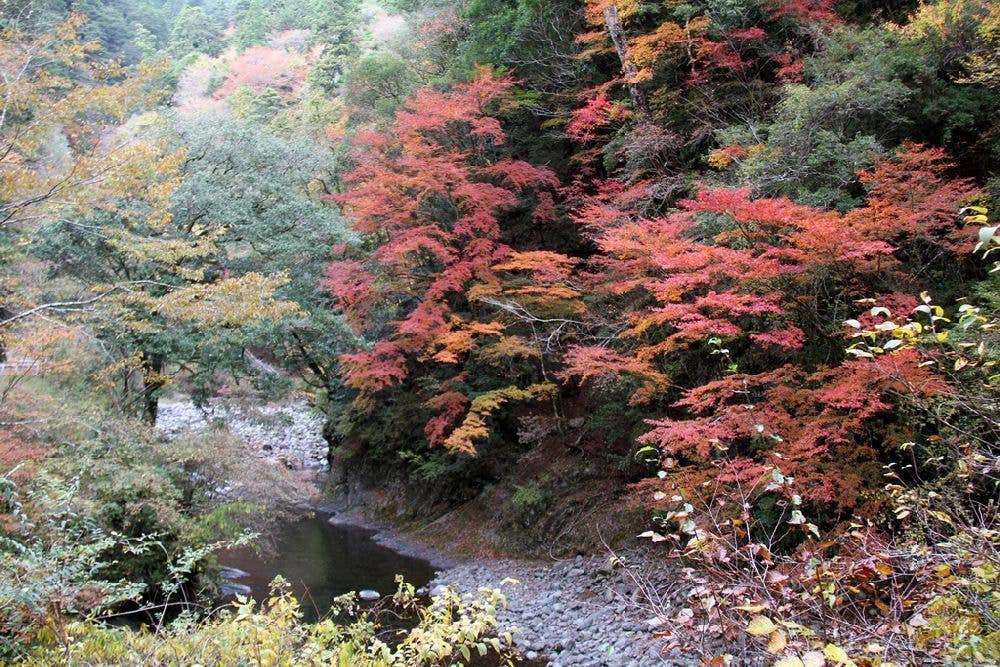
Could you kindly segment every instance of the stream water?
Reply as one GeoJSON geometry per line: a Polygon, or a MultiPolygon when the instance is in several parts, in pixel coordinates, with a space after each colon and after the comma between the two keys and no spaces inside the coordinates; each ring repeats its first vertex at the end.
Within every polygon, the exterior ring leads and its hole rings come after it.
{"type": "Polygon", "coordinates": [[[374,541],[372,531],[360,527],[330,524],[326,515],[315,514],[282,526],[273,537],[275,545],[274,554],[261,556],[250,547],[220,553],[219,564],[232,570],[226,572],[228,588],[261,600],[267,596],[270,582],[279,575],[288,580],[301,606],[306,621],[313,621],[325,615],[335,597],[351,591],[373,590],[383,595],[391,595],[396,590],[395,575],[403,575],[406,581],[418,587],[426,585],[436,572],[428,561],[398,553],[374,541]]]}

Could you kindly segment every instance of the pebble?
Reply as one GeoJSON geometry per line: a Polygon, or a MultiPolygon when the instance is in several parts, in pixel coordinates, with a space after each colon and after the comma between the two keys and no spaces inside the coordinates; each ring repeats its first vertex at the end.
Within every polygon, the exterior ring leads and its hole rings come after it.
{"type": "MultiPolygon", "coordinates": [[[[526,660],[546,660],[549,665],[565,667],[623,667],[630,664],[639,667],[663,665],[671,667],[699,664],[693,656],[664,655],[661,640],[653,637],[653,630],[642,625],[651,615],[649,609],[614,593],[614,588],[625,589],[633,584],[625,569],[607,567],[608,556],[577,556],[568,562],[539,562],[487,559],[468,561],[441,572],[431,584],[434,596],[447,584],[464,593],[472,593],[482,586],[500,587],[508,599],[508,607],[498,613],[502,628],[514,632],[516,647],[526,660]],[[520,583],[500,586],[499,582],[509,578],[520,583]]],[[[620,553],[630,571],[655,580],[679,577],[659,555],[648,555],[637,549],[620,553]]],[[[676,615],[682,605],[659,611],[669,617],[676,615]]]]}
{"type": "Polygon", "coordinates": [[[372,601],[377,600],[381,597],[378,592],[370,589],[365,589],[358,592],[358,598],[364,601],[372,601]]]}

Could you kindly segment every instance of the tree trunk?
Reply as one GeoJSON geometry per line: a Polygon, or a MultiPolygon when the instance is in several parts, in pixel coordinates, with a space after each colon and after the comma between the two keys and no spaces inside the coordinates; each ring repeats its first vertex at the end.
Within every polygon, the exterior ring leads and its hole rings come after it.
{"type": "Polygon", "coordinates": [[[142,416],[147,423],[154,425],[158,414],[158,397],[157,392],[163,385],[162,374],[164,367],[164,361],[158,357],[151,357],[144,354],[142,358],[142,385],[141,389],[142,407],[142,416]]]}
{"type": "Polygon", "coordinates": [[[631,55],[624,29],[620,20],[616,4],[610,4],[604,11],[604,16],[610,38],[620,59],[625,80],[633,107],[637,113],[643,116],[648,115],[648,105],[644,93],[637,83],[638,69],[631,55]]]}

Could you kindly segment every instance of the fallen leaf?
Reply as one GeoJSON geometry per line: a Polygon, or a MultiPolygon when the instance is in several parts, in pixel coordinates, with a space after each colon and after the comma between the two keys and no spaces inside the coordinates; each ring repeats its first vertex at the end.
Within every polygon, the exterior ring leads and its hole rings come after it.
{"type": "Polygon", "coordinates": [[[824,655],[819,651],[814,650],[806,653],[801,656],[803,667],[824,667],[826,662],[824,655]]]}
{"type": "Polygon", "coordinates": [[[774,663],[773,667],[805,667],[805,665],[799,657],[795,656],[791,656],[782,659],[774,663]]]}
{"type": "Polygon", "coordinates": [[[765,616],[759,615],[751,619],[751,620],[746,629],[748,633],[754,636],[770,635],[776,628],[772,620],[765,616]]]}
{"type": "Polygon", "coordinates": [[[788,642],[785,633],[780,630],[775,630],[770,636],[767,646],[767,651],[774,655],[781,653],[786,647],[788,642]]]}
{"type": "Polygon", "coordinates": [[[842,665],[846,667],[857,667],[856,663],[849,657],[845,650],[833,644],[828,644],[823,648],[823,653],[826,658],[832,661],[837,665],[842,665]]]}

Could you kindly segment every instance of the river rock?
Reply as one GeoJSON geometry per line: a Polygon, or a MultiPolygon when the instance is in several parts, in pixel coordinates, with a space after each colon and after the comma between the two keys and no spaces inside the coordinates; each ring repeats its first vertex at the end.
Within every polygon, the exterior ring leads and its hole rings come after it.
{"type": "Polygon", "coordinates": [[[361,600],[368,601],[372,601],[377,600],[381,597],[378,592],[370,589],[361,590],[358,594],[358,596],[361,600]]]}
{"type": "Polygon", "coordinates": [[[220,592],[223,597],[232,597],[238,595],[243,595],[247,596],[251,594],[252,590],[250,586],[226,581],[221,584],[220,588],[220,592]]]}
{"type": "Polygon", "coordinates": [[[249,576],[249,573],[243,570],[233,567],[220,567],[219,577],[224,580],[232,580],[245,578],[249,576]]]}
{"type": "Polygon", "coordinates": [[[615,589],[627,590],[635,587],[634,581],[676,582],[683,576],[664,561],[662,554],[650,554],[638,548],[615,554],[626,563],[623,567],[608,568],[608,555],[579,556],[563,562],[538,562],[484,559],[467,561],[440,573],[431,584],[433,593],[438,594],[446,583],[462,593],[474,593],[481,586],[500,587],[508,599],[508,607],[497,612],[501,629],[518,630],[514,633],[516,647],[527,660],[547,660],[550,664],[576,667],[589,664],[622,667],[632,661],[639,665],[687,666],[699,664],[695,655],[663,654],[663,640],[653,636],[654,630],[643,625],[652,609],[666,617],[673,617],[683,605],[674,605],[673,596],[663,595],[656,601],[636,601],[614,594],[615,589]],[[497,585],[505,579],[512,579],[521,583],[497,585]]]}
{"type": "Polygon", "coordinates": [[[164,401],[160,402],[155,429],[168,440],[186,434],[221,427],[241,441],[257,457],[292,470],[326,470],[328,466],[328,445],[323,436],[324,417],[303,401],[296,401],[245,408],[217,399],[200,408],[190,401],[164,401]]]}

